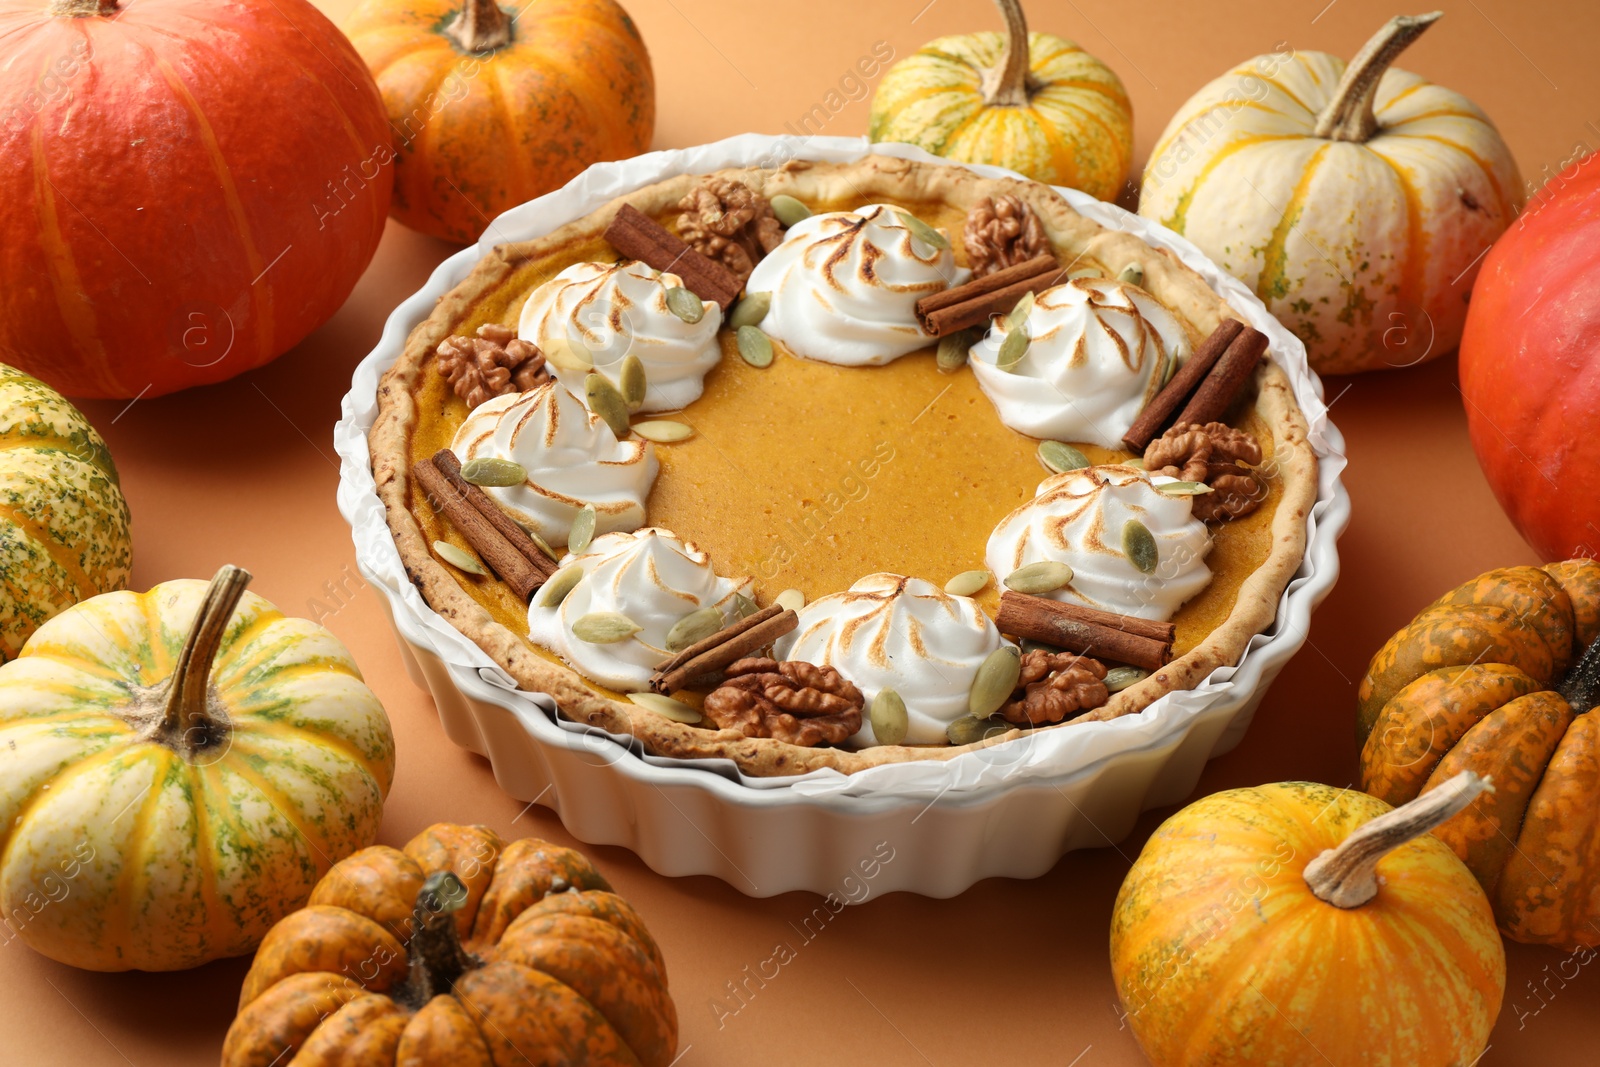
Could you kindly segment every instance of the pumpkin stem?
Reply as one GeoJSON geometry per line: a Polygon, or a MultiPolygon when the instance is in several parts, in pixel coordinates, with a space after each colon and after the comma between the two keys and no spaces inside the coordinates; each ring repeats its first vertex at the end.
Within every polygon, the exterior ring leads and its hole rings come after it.
{"type": "Polygon", "coordinates": [[[1362,143],[1368,141],[1377,133],[1378,125],[1374,112],[1374,100],[1381,78],[1397,57],[1442,15],[1442,10],[1421,15],[1394,17],[1374,36],[1369,40],[1347,66],[1335,90],[1331,101],[1318,117],[1314,132],[1316,137],[1362,143]]]}
{"type": "Polygon", "coordinates": [[[409,977],[409,1000],[417,1007],[427,1003],[434,995],[451,992],[455,981],[478,963],[461,945],[454,916],[467,902],[468,890],[452,871],[439,871],[428,876],[418,893],[413,912],[413,933],[408,943],[409,977]]]}
{"type": "Polygon", "coordinates": [[[495,0],[465,0],[461,11],[444,31],[463,51],[475,54],[491,52],[508,44],[512,36],[512,17],[500,8],[495,0]]]}
{"type": "Polygon", "coordinates": [[[1000,64],[984,72],[982,88],[986,106],[1015,107],[1027,107],[1030,101],[1028,81],[1030,63],[1029,33],[1024,13],[1019,0],[994,0],[1006,23],[1006,43],[1000,64]]]}
{"type": "Polygon", "coordinates": [[[1412,839],[1424,835],[1454,816],[1484,791],[1494,791],[1490,780],[1466,769],[1433,790],[1361,826],[1337,847],[1323,851],[1307,865],[1302,875],[1316,897],[1344,909],[1358,908],[1378,895],[1377,863],[1389,852],[1412,839]]]}
{"type": "Polygon", "coordinates": [[[236,566],[224,565],[211,580],[168,683],[163,712],[155,735],[180,752],[193,753],[221,741],[225,726],[213,709],[213,696],[210,675],[213,663],[228,625],[252,577],[250,573],[236,566]]]}
{"type": "Polygon", "coordinates": [[[1594,640],[1585,650],[1577,663],[1568,672],[1557,691],[1574,711],[1580,714],[1595,707],[1600,689],[1600,640],[1594,640]]]}
{"type": "Polygon", "coordinates": [[[53,17],[83,18],[88,17],[109,17],[118,13],[119,7],[117,0],[49,0],[47,7],[47,14],[53,17]]]}

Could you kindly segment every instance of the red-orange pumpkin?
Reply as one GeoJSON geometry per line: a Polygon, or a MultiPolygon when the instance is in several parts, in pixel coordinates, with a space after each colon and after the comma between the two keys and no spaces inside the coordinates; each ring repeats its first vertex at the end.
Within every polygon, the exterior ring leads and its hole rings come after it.
{"type": "Polygon", "coordinates": [[[305,0],[50,0],[0,0],[0,101],[0,344],[6,359],[71,396],[150,397],[227,378],[267,362],[293,346],[340,308],[376,249],[392,190],[391,138],[376,86],[347,39],[305,0]]]}

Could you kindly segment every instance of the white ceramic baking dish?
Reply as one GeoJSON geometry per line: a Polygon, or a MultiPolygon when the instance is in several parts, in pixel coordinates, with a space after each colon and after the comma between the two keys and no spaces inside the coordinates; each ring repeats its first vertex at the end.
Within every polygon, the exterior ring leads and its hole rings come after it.
{"type": "MultiPolygon", "coordinates": [[[[626,846],[662,875],[712,874],[753,897],[804,889],[850,901],[900,889],[945,898],[986,877],[1037,877],[1071,849],[1112,844],[1128,834],[1141,811],[1186,798],[1208,759],[1237,745],[1271,681],[1305,641],[1311,612],[1332,587],[1338,572],[1336,541],[1349,519],[1349,499],[1341,484],[1343,440],[1328,418],[1319,381],[1307,367],[1303,348],[1239,282],[1221,272],[1188,242],[1155,224],[1074,191],[1059,190],[1075,209],[1105,226],[1135,233],[1196,269],[1237,312],[1268,335],[1307,415],[1319,464],[1319,497],[1309,517],[1307,556],[1283,595],[1273,628],[1253,640],[1237,667],[1220,668],[1195,690],[1170,694],[1136,716],[1033,735],[947,761],[894,765],[845,777],[829,770],[787,779],[749,779],[726,761],[681,761],[647,755],[633,742],[559,719],[547,697],[521,691],[484,653],[431,611],[405,575],[372,480],[365,434],[375,418],[378,380],[398,356],[408,333],[494,244],[536,237],[625,193],[668,176],[745,165],[774,165],[793,158],[847,162],[873,152],[945,164],[917,149],[842,138],[744,137],[595,166],[562,189],[501,215],[480,243],[445,260],[422,289],[394,310],[376,347],[357,368],[334,437],[341,459],[340,510],[351,523],[360,571],[383,597],[412,680],[432,694],[450,740],[489,759],[498,784],[512,796],[553,808],[580,841],[626,846]]],[[[995,167],[971,168],[990,177],[1010,174],[995,167]]]]}

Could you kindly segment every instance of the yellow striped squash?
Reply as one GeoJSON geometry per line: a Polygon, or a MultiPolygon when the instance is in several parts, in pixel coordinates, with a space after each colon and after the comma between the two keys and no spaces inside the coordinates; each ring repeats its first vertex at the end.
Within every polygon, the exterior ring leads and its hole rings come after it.
{"type": "Polygon", "coordinates": [[[1103,200],[1116,197],[1127,179],[1132,149],[1132,112],[1124,87],[1114,72],[1073,42],[1051,34],[1029,33],[1018,0],[996,0],[1008,25],[1005,33],[987,32],[938,38],[890,68],[872,99],[869,136],[873,142],[905,142],[956,161],[1001,165],[1038,181],[1079,189],[1103,200]]]}
{"type": "Polygon", "coordinates": [[[13,657],[39,625],[80,600],[125,586],[131,562],[128,509],[106,444],[82,414],[56,391],[27,374],[0,363],[0,663],[13,657]]]}
{"type": "Polygon", "coordinates": [[[320,877],[339,860],[374,841],[393,772],[393,739],[386,714],[339,640],[313,622],[285,617],[263,598],[244,591],[249,574],[227,566],[211,582],[169,581],[141,594],[121,590],[89,599],[44,623],[0,677],[0,939],[18,939],[57,961],[93,970],[173,970],[251,951],[276,921],[303,904],[320,877]]]}
{"type": "Polygon", "coordinates": [[[1138,212],[1179,232],[1256,292],[1276,316],[1305,341],[1314,368],[1329,374],[1411,365],[1455,349],[1460,340],[1472,284],[1481,256],[1521,209],[1520,177],[1509,150],[1486,115],[1466,97],[1389,65],[1438,15],[1394,19],[1348,64],[1332,55],[1283,49],[1245,62],[1203,88],[1181,107],[1162,134],[1146,166],[1138,212]]]}

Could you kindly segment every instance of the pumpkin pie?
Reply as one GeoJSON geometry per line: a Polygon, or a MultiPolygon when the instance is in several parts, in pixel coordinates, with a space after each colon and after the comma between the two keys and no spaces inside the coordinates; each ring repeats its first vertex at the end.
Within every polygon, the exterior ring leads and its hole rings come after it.
{"type": "Polygon", "coordinates": [[[636,738],[653,754],[727,758],[754,776],[946,758],[1013,737],[1133,713],[1238,661],[1250,639],[1267,628],[1304,552],[1307,515],[1316,497],[1316,459],[1285,369],[1200,277],[1167,252],[1082,217],[1046,185],[883,156],[846,164],[799,163],[675,177],[641,189],[534,240],[494,248],[415,330],[382,384],[370,443],[375,481],[404,564],[426,601],[528,690],[550,695],[565,718],[636,738]]]}

